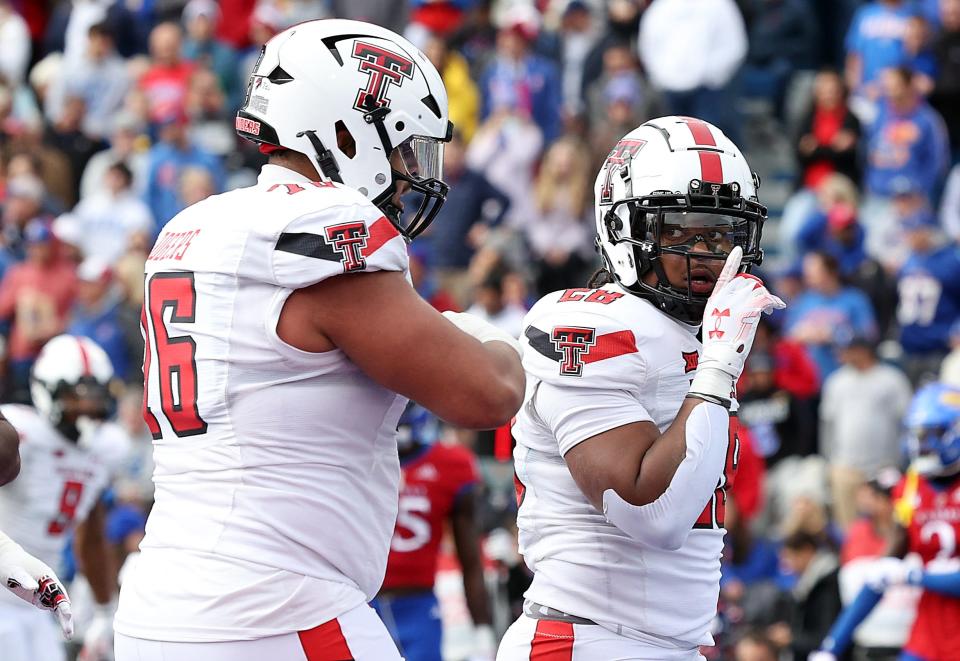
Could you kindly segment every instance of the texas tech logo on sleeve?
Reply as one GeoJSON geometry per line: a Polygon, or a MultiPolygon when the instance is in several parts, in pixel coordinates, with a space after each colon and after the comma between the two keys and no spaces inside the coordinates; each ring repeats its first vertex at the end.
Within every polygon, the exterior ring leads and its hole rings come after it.
{"type": "Polygon", "coordinates": [[[626,139],[620,141],[611,151],[606,158],[604,166],[605,172],[605,177],[603,185],[601,189],[601,204],[608,204],[612,203],[612,178],[615,173],[624,167],[642,148],[646,144],[645,140],[626,139]]]}
{"type": "Polygon", "coordinates": [[[362,251],[366,247],[369,234],[365,223],[357,221],[329,226],[325,228],[326,239],[333,249],[340,254],[345,273],[362,270],[367,266],[362,251]]]}
{"type": "Polygon", "coordinates": [[[560,362],[560,374],[564,376],[581,376],[584,363],[583,358],[584,353],[596,343],[595,328],[558,326],[552,330],[551,341],[556,350],[561,354],[562,358],[560,362]]]}
{"type": "Polygon", "coordinates": [[[404,78],[412,79],[415,71],[415,65],[413,61],[404,56],[371,44],[358,41],[354,44],[352,58],[360,60],[359,71],[367,73],[369,77],[366,88],[359,91],[353,107],[362,112],[368,112],[374,108],[389,107],[390,103],[388,92],[391,84],[402,85],[404,78]]]}

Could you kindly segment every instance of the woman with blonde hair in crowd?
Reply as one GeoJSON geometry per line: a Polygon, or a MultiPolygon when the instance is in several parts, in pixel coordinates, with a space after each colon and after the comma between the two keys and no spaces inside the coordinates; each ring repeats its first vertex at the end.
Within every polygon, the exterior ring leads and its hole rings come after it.
{"type": "Polygon", "coordinates": [[[571,286],[583,281],[582,273],[589,266],[585,256],[589,249],[592,230],[589,220],[592,210],[590,161],[584,156],[588,150],[578,139],[567,136],[557,140],[547,149],[534,184],[531,212],[523,222],[523,230],[535,259],[537,271],[537,289],[541,294],[571,286]]]}

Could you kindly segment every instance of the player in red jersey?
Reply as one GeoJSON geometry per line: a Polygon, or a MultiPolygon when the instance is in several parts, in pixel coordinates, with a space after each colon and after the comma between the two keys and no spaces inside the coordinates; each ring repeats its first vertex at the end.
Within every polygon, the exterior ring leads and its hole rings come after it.
{"type": "Polygon", "coordinates": [[[398,443],[402,472],[399,510],[383,585],[373,605],[393,637],[406,661],[440,661],[442,628],[438,602],[433,591],[440,547],[445,525],[449,521],[462,571],[467,605],[476,628],[474,659],[492,659],[495,652],[487,592],[484,583],[479,540],[475,523],[473,489],[480,480],[472,453],[465,447],[435,443],[439,434],[439,423],[427,410],[415,404],[410,404],[398,426],[398,443]]]}
{"type": "Polygon", "coordinates": [[[811,654],[810,661],[831,661],[844,653],[857,626],[877,603],[887,587],[897,585],[914,585],[923,588],[915,622],[900,657],[900,661],[952,661],[960,657],[960,554],[956,545],[960,534],[960,391],[935,382],[923,388],[915,396],[905,422],[911,433],[909,443],[912,460],[909,471],[894,488],[895,516],[899,524],[891,550],[891,557],[878,560],[866,585],[850,606],[843,612],[822,646],[822,651],[811,654]]]}

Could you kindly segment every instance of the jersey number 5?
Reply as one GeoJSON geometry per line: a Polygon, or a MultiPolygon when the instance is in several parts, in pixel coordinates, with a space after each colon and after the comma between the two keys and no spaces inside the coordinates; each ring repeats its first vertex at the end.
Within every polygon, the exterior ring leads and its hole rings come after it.
{"type": "Polygon", "coordinates": [[[207,433],[207,424],[200,416],[197,408],[198,388],[195,340],[188,335],[169,337],[164,317],[169,309],[169,322],[178,324],[195,322],[196,294],[193,272],[154,273],[148,280],[141,320],[145,341],[144,366],[145,383],[143,403],[143,416],[154,439],[162,439],[162,432],[155,412],[149,404],[149,392],[153,385],[150,378],[154,350],[156,358],[161,411],[178,437],[186,437],[207,433]]]}
{"type": "Polygon", "coordinates": [[[395,531],[391,543],[391,550],[395,552],[412,552],[422,547],[430,541],[431,533],[431,526],[428,518],[431,507],[429,497],[417,495],[401,495],[399,501],[399,508],[395,531]],[[401,534],[401,530],[404,530],[407,534],[401,534]]]}

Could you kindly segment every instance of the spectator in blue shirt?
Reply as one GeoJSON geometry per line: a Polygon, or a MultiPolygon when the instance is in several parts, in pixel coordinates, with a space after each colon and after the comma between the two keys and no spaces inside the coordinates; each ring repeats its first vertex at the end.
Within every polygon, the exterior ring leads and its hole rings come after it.
{"type": "Polygon", "coordinates": [[[812,70],[816,67],[817,28],[814,15],[810,10],[809,4],[803,0],[752,0],[745,5],[748,12],[749,50],[741,72],[745,95],[753,97],[767,97],[773,101],[775,113],[779,118],[783,118],[783,106],[788,85],[794,73],[802,69],[812,70]]]}
{"type": "Polygon", "coordinates": [[[941,24],[941,8],[942,0],[914,0],[918,14],[922,16],[935,28],[939,28],[941,24]]]}
{"type": "Polygon", "coordinates": [[[910,253],[898,274],[898,295],[897,318],[901,328],[900,343],[904,352],[904,368],[915,385],[927,375],[937,375],[940,363],[949,351],[950,328],[960,317],[960,247],[945,236],[937,224],[936,217],[928,206],[921,206],[918,210],[900,221],[910,253]]]}
{"type": "Polygon", "coordinates": [[[803,277],[805,289],[787,308],[784,328],[786,336],[805,345],[816,363],[822,379],[828,376],[840,365],[834,351],[854,337],[876,338],[877,332],[874,312],[866,295],[858,289],[844,285],[841,277],[839,264],[836,258],[826,252],[815,252],[807,255],[803,261],[803,277]]]}
{"type": "Polygon", "coordinates": [[[217,158],[190,143],[187,138],[185,116],[180,115],[167,120],[160,128],[160,141],[152,147],[148,153],[148,168],[146,201],[157,225],[157,230],[186,206],[179,192],[180,180],[183,171],[191,166],[207,170],[213,178],[216,192],[223,191],[224,179],[223,167],[217,158]]]}
{"type": "Polygon", "coordinates": [[[66,332],[73,335],[84,336],[93,340],[104,349],[111,361],[114,371],[118,378],[126,379],[130,368],[129,354],[118,316],[120,296],[113,282],[113,276],[109,263],[97,257],[88,257],[77,269],[78,285],[76,302],[72,310],[69,324],[66,332]]]}
{"type": "Polygon", "coordinates": [[[83,99],[85,110],[82,126],[84,133],[93,138],[106,139],[112,131],[116,115],[122,109],[125,97],[132,84],[128,70],[128,62],[119,56],[114,49],[114,36],[108,23],[102,22],[89,27],[85,56],[65,63],[45,99],[45,112],[50,121],[56,121],[59,116],[68,97],[77,97],[83,99]]]}
{"type": "Polygon", "coordinates": [[[509,99],[514,106],[512,109],[528,116],[537,124],[543,134],[544,144],[548,144],[560,135],[561,129],[561,114],[562,90],[559,70],[555,63],[532,52],[530,46],[537,36],[539,19],[535,9],[517,6],[509,10],[498,33],[495,56],[479,80],[482,100],[481,117],[486,119],[494,108],[501,107],[503,99],[509,99]]]}
{"type": "Polygon", "coordinates": [[[914,73],[913,84],[922,96],[928,96],[933,90],[938,71],[938,62],[932,46],[932,34],[929,22],[922,15],[914,15],[908,21],[907,28],[904,38],[904,57],[902,65],[914,73]]]}
{"type": "Polygon", "coordinates": [[[920,95],[913,86],[913,73],[906,68],[896,67],[883,72],[884,99],[878,116],[869,134],[865,182],[866,190],[873,195],[889,198],[896,193],[896,179],[905,179],[932,198],[946,171],[949,161],[949,143],[944,123],[941,117],[920,95]]]}
{"type": "Polygon", "coordinates": [[[908,20],[914,13],[914,9],[904,0],[879,0],[863,5],[855,14],[846,37],[846,75],[848,87],[855,93],[876,100],[880,95],[878,79],[882,70],[902,64],[904,51],[903,44],[908,20]]]}
{"type": "Polygon", "coordinates": [[[833,206],[827,211],[818,210],[805,224],[798,235],[797,239],[802,256],[815,251],[828,252],[836,258],[843,276],[848,277],[857,270],[860,265],[867,257],[864,245],[864,232],[857,220],[856,209],[849,205],[841,203],[833,206]]]}
{"type": "MultiPolygon", "coordinates": [[[[486,230],[499,224],[509,206],[509,197],[489,182],[485,176],[467,165],[465,157],[465,146],[459,133],[455,132],[452,140],[445,145],[443,161],[444,178],[450,185],[447,201],[440,210],[436,219],[424,235],[429,241],[431,248],[431,265],[445,274],[449,272],[462,272],[467,269],[481,238],[486,230]]],[[[415,210],[418,204],[411,204],[407,207],[415,210]]]]}
{"type": "Polygon", "coordinates": [[[190,0],[184,8],[182,19],[187,34],[182,47],[182,54],[185,59],[207,68],[215,73],[219,81],[221,89],[226,93],[231,107],[238,105],[242,98],[243,88],[238,78],[239,68],[239,59],[237,53],[227,44],[215,38],[215,33],[220,17],[219,7],[214,0],[190,0]]]}

